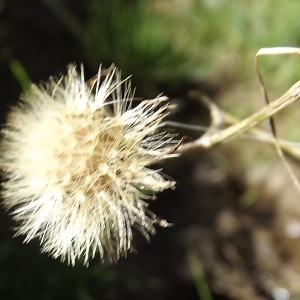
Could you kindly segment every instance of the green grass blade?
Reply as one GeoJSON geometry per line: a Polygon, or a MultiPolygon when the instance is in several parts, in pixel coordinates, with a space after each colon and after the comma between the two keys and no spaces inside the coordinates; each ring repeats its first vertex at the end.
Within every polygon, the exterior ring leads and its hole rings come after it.
{"type": "Polygon", "coordinates": [[[12,73],[24,90],[28,90],[32,82],[29,77],[26,71],[19,61],[15,59],[12,59],[9,65],[12,73]]]}
{"type": "Polygon", "coordinates": [[[188,245],[186,248],[186,255],[190,269],[192,274],[199,298],[201,298],[201,300],[213,300],[213,298],[208,285],[206,281],[201,263],[198,257],[195,249],[192,245],[188,245]]]}

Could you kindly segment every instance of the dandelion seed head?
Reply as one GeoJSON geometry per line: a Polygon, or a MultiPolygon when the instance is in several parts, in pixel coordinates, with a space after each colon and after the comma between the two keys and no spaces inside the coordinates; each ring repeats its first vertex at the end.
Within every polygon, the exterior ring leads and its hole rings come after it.
{"type": "Polygon", "coordinates": [[[132,103],[133,97],[128,79],[122,81],[117,69],[110,70],[105,78],[101,80],[101,71],[90,81],[86,82],[82,70],[78,73],[74,66],[70,66],[67,75],[57,80],[51,77],[47,83],[41,86],[33,85],[23,96],[20,102],[12,108],[7,118],[7,122],[2,131],[0,166],[4,171],[5,178],[2,197],[5,207],[11,210],[14,218],[18,222],[17,234],[26,235],[25,242],[38,237],[43,251],[74,265],[77,259],[82,258],[85,265],[99,252],[101,257],[107,256],[111,259],[118,259],[132,249],[133,227],[137,228],[146,238],[155,233],[154,222],[156,216],[147,209],[148,196],[143,191],[161,191],[174,186],[174,182],[166,179],[160,170],[149,169],[149,165],[176,155],[167,150],[170,145],[176,143],[172,134],[165,132],[157,132],[158,125],[168,112],[167,97],[161,97],[143,101],[134,107],[132,103]]]}

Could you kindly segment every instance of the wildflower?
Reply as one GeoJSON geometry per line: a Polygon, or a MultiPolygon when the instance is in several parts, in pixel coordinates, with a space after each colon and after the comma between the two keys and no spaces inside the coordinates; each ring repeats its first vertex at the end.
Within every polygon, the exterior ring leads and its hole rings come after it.
{"type": "Polygon", "coordinates": [[[152,170],[147,166],[176,155],[167,150],[170,145],[176,143],[171,133],[157,132],[158,125],[168,112],[167,97],[158,97],[152,100],[145,100],[136,106],[132,105],[133,98],[129,79],[121,81],[118,69],[108,69],[104,80],[100,69],[98,75],[85,83],[82,68],[79,74],[74,66],[70,66],[67,75],[58,80],[50,78],[48,83],[40,86],[33,85],[16,106],[11,109],[2,133],[0,166],[4,171],[5,179],[2,196],[5,207],[12,210],[13,217],[18,223],[17,234],[26,235],[25,243],[38,236],[43,251],[74,265],[77,259],[82,257],[86,266],[98,251],[101,257],[107,256],[111,259],[117,259],[121,256],[125,256],[132,247],[132,227],[136,228],[148,239],[155,231],[154,224],[157,217],[147,209],[147,199],[151,199],[149,191],[157,192],[174,186],[175,182],[167,180],[160,170],[152,170]]]}

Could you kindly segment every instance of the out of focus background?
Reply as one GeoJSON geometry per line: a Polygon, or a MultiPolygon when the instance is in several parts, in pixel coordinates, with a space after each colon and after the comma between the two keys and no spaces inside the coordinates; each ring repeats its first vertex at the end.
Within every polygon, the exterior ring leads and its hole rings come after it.
{"type": "MultiPolygon", "coordinates": [[[[272,145],[242,137],[209,150],[197,149],[184,154],[178,159],[166,162],[160,167],[178,183],[176,189],[159,194],[157,201],[150,204],[150,209],[159,216],[175,224],[173,228],[158,228],[150,244],[137,236],[137,252],[119,260],[116,265],[102,264],[98,256],[87,269],[79,263],[73,267],[40,253],[38,240],[24,245],[22,237],[13,238],[15,224],[2,207],[0,213],[0,300],[79,300],[118,299],[169,300],[173,299],[230,300],[300,299],[300,200],[272,145]]],[[[0,0],[0,117],[3,124],[7,112],[30,82],[44,81],[52,75],[64,74],[69,63],[83,64],[87,78],[95,76],[100,64],[106,68],[115,62],[124,77],[132,74],[132,84],[136,89],[136,96],[151,98],[163,93],[179,106],[169,120],[196,125],[208,126],[210,122],[209,112],[202,103],[199,95],[205,95],[225,111],[242,119],[265,105],[254,69],[254,57],[259,48],[275,46],[300,46],[300,1],[293,0],[119,0],[0,0]]],[[[295,82],[300,79],[300,57],[291,56],[261,58],[261,68],[272,99],[280,96],[295,82]]],[[[278,114],[276,120],[280,137],[295,141],[300,140],[298,103],[278,114]]],[[[190,139],[198,138],[202,132],[179,130],[190,139]]],[[[298,175],[299,161],[295,159],[290,161],[298,175]]],[[[268,122],[261,127],[268,131],[268,122]]]]}

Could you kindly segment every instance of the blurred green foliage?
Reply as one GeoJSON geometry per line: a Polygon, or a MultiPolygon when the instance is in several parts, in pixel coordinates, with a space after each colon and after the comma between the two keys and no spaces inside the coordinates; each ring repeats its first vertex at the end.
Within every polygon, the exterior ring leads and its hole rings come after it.
{"type": "MultiPolygon", "coordinates": [[[[300,25],[297,12],[300,3],[296,0],[292,0],[287,3],[282,0],[249,1],[231,0],[210,1],[150,0],[129,1],[121,0],[102,1],[96,0],[89,0],[84,2],[85,19],[79,20],[72,12],[73,8],[71,2],[67,6],[60,0],[51,1],[47,0],[41,0],[50,6],[64,23],[82,50],[91,68],[96,69],[101,62],[107,65],[114,63],[120,68],[125,76],[133,74],[138,84],[147,85],[156,90],[155,82],[171,82],[175,83],[187,78],[194,80],[204,79],[210,76],[229,77],[232,82],[239,82],[254,77],[253,58],[260,47],[285,46],[297,46],[300,41],[300,25]]],[[[262,66],[268,73],[275,73],[272,79],[275,85],[283,86],[299,77],[300,71],[293,67],[295,60],[288,58],[284,60],[277,60],[273,58],[263,60],[262,66]]]]}

